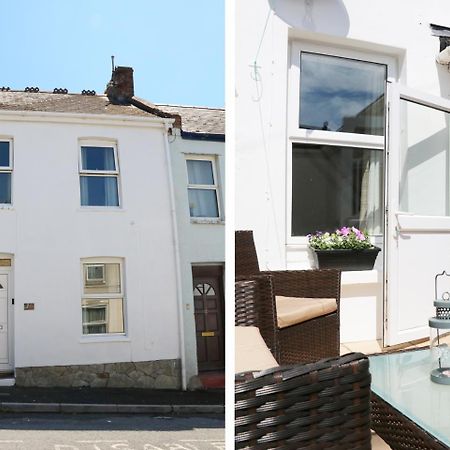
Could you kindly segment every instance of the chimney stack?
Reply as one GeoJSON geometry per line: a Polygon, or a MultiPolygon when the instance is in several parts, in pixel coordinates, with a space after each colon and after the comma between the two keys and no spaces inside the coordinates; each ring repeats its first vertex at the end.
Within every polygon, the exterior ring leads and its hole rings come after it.
{"type": "Polygon", "coordinates": [[[131,99],[134,95],[133,68],[129,67],[116,67],[113,71],[111,79],[106,88],[105,93],[108,97],[111,103],[116,104],[129,104],[131,99]]]}

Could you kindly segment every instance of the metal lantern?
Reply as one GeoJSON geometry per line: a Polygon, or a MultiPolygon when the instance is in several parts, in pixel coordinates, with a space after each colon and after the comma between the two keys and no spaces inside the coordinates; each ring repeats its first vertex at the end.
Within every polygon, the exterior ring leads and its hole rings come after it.
{"type": "Polygon", "coordinates": [[[434,305],[436,308],[436,316],[429,319],[430,335],[430,346],[432,359],[431,381],[441,384],[450,384],[450,275],[445,270],[440,274],[436,275],[435,280],[435,296],[434,305]]]}

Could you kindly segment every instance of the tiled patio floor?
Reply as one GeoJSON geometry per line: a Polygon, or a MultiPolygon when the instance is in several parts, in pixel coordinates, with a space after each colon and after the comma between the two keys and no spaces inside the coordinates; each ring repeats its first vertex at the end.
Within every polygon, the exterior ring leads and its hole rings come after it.
{"type": "MultiPolygon", "coordinates": [[[[361,352],[367,354],[379,353],[383,351],[381,339],[377,341],[371,341],[357,342],[347,343],[341,344],[340,349],[340,354],[345,354],[351,352],[361,352]]],[[[379,436],[373,433],[372,442],[372,450],[387,450],[391,449],[379,436]]],[[[394,347],[398,349],[403,349],[419,347],[425,346],[429,345],[429,341],[417,342],[419,341],[414,341],[400,346],[394,347]]],[[[393,350],[392,346],[389,350],[393,350]]]]}

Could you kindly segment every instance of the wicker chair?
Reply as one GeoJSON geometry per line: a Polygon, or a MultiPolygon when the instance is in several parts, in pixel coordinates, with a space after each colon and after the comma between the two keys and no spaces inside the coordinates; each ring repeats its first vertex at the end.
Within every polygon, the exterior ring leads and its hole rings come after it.
{"type": "MultiPolygon", "coordinates": [[[[339,315],[340,305],[340,271],[336,270],[267,271],[260,271],[252,232],[248,231],[237,231],[235,236],[236,280],[251,279],[256,276],[264,276],[270,279],[271,290],[266,290],[266,295],[261,295],[259,300],[265,304],[259,308],[274,309],[276,318],[276,306],[274,296],[319,298],[336,298],[337,308],[335,312],[283,328],[276,328],[275,346],[268,340],[271,349],[276,359],[282,364],[290,364],[304,362],[312,362],[320,359],[339,355],[340,339],[339,315]]],[[[262,325],[261,333],[266,340],[267,327],[262,325]]]]}
{"type": "Polygon", "coordinates": [[[273,294],[272,283],[271,277],[263,275],[258,275],[251,277],[235,282],[235,326],[254,326],[258,327],[262,337],[276,360],[279,361],[280,356],[279,352],[277,324],[276,324],[275,301],[273,294]]]}
{"type": "MultiPolygon", "coordinates": [[[[370,377],[368,359],[362,354],[352,353],[339,358],[325,359],[315,363],[290,367],[277,367],[256,374],[250,373],[243,373],[236,375],[235,392],[235,448],[268,449],[298,449],[369,450],[371,446],[370,419],[370,377]]],[[[261,309],[259,296],[267,292],[267,276],[258,276],[252,279],[235,282],[235,325],[240,326],[259,326],[262,335],[261,322],[272,323],[272,333],[265,331],[265,336],[272,337],[276,329],[273,313],[271,322],[267,317],[272,313],[266,308],[261,309]]],[[[266,325],[269,331],[271,325],[266,325]]]]}
{"type": "Polygon", "coordinates": [[[278,367],[261,372],[254,376],[249,373],[237,375],[235,386],[235,448],[268,449],[301,449],[366,450],[371,449],[370,414],[370,376],[368,359],[362,353],[351,353],[341,357],[321,360],[315,363],[290,367],[278,367]]]}

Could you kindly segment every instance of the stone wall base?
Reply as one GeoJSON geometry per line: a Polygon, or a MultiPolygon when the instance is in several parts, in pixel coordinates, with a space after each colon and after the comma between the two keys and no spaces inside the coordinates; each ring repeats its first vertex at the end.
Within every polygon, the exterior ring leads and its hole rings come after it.
{"type": "Polygon", "coordinates": [[[130,362],[84,365],[32,367],[16,368],[15,374],[16,378],[16,386],[32,387],[90,387],[129,388],[172,389],[181,389],[181,380],[180,359],[143,362],[130,362]]]}

